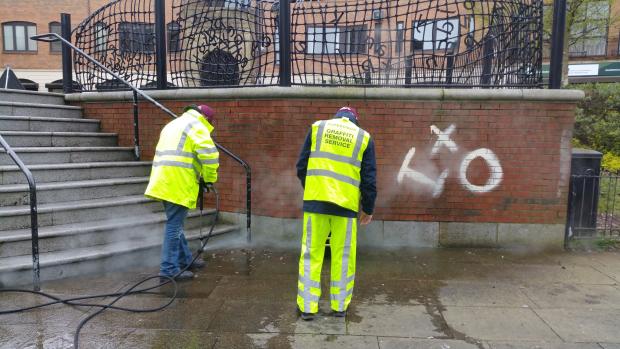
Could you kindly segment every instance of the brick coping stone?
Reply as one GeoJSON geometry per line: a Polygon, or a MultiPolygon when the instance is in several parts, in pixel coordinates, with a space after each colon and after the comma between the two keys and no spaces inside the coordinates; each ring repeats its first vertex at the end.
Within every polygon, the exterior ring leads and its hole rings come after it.
{"type": "MultiPolygon", "coordinates": [[[[177,89],[144,91],[150,96],[158,100],[191,100],[199,98],[204,99],[228,99],[232,100],[249,99],[347,99],[380,100],[483,100],[503,101],[508,100],[553,101],[577,102],[585,97],[584,91],[578,90],[521,89],[471,89],[457,88],[453,89],[437,88],[401,88],[347,87],[286,87],[272,86],[270,87],[227,88],[209,89],[177,89]]],[[[112,91],[110,92],[89,92],[69,94],[64,97],[68,102],[132,101],[132,91],[112,91]]]]}

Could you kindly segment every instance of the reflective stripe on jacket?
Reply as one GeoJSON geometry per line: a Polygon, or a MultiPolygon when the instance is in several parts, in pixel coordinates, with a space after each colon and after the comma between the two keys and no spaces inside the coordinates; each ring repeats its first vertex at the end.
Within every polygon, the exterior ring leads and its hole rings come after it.
{"type": "Polygon", "coordinates": [[[305,180],[304,201],[313,200],[329,202],[356,212],[359,210],[360,190],[360,169],[363,155],[370,140],[370,135],[365,131],[354,124],[347,117],[315,122],[312,126],[312,135],[311,152],[308,162],[307,171],[305,180]]]}
{"type": "Polygon", "coordinates": [[[217,170],[219,166],[219,153],[210,135],[214,127],[198,112],[190,109],[181,116],[167,124],[161,132],[154,159],[149,183],[145,195],[150,198],[168,201],[191,209],[196,207],[200,177],[206,182],[217,182],[217,170]]]}

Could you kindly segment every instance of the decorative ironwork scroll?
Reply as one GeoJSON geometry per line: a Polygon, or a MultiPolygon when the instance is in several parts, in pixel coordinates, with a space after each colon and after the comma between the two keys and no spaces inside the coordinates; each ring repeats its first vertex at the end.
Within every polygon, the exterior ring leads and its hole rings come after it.
{"type": "MultiPolygon", "coordinates": [[[[137,87],[144,88],[155,87],[156,79],[155,56],[155,38],[154,7],[153,0],[114,0],[95,12],[76,27],[74,34],[75,45],[99,61],[104,65],[137,87]]],[[[79,54],[74,54],[74,66],[77,82],[82,86],[82,90],[115,90],[127,88],[79,54]]]]}
{"type": "MultiPolygon", "coordinates": [[[[291,84],[296,85],[438,87],[490,87],[529,88],[540,87],[542,83],[542,0],[299,0],[289,3],[291,16],[291,84]]],[[[195,88],[204,87],[277,85],[280,81],[279,24],[280,2],[272,0],[168,0],[166,11],[166,44],[169,86],[195,88]]],[[[156,87],[155,46],[158,41],[155,37],[154,0],[114,0],[81,23],[75,31],[75,44],[139,87],[156,87]]],[[[75,55],[75,69],[78,81],[85,90],[118,89],[119,85],[80,57],[75,55]]]]}
{"type": "Polygon", "coordinates": [[[175,37],[179,45],[169,45],[169,63],[173,85],[187,87],[274,85],[278,83],[277,55],[278,47],[277,21],[278,17],[278,3],[256,0],[172,0],[173,25],[179,29],[175,37]]]}
{"type": "Polygon", "coordinates": [[[342,0],[296,1],[292,9],[293,71],[293,83],[303,85],[437,86],[451,86],[538,87],[542,81],[542,0],[536,0],[342,0]]]}

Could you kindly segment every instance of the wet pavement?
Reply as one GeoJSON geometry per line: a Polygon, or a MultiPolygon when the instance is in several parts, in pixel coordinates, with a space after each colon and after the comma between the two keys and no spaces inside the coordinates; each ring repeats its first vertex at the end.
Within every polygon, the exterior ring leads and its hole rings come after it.
{"type": "MultiPolygon", "coordinates": [[[[279,348],[399,349],[620,349],[620,252],[568,252],[529,254],[498,250],[470,249],[422,249],[359,253],[353,301],[345,319],[330,317],[327,299],[328,271],[324,267],[323,292],[319,317],[310,323],[297,318],[295,307],[298,251],[253,250],[211,251],[207,256],[208,265],[193,281],[181,283],[177,299],[171,306],[159,312],[138,314],[109,310],[89,322],[81,332],[80,348],[279,348]]],[[[71,348],[76,325],[98,308],[55,305],[48,308],[12,315],[0,316],[0,348],[71,348]]],[[[127,270],[127,271],[43,283],[43,291],[66,296],[118,291],[157,270],[127,270]]],[[[136,308],[155,307],[165,303],[172,287],[165,287],[152,294],[126,297],[115,305],[136,308]]],[[[39,297],[27,295],[1,294],[0,310],[45,302],[39,297]]],[[[111,298],[89,302],[110,302],[111,298]]]]}

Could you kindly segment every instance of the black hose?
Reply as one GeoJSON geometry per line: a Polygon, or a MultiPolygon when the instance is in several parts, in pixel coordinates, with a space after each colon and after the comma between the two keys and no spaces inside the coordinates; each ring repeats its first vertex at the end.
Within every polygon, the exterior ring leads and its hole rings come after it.
{"type": "MultiPolygon", "coordinates": [[[[68,298],[60,298],[51,294],[39,291],[35,291],[26,289],[1,289],[0,293],[22,293],[38,295],[53,300],[49,302],[33,306],[0,311],[0,315],[12,314],[40,308],[60,303],[73,306],[88,307],[99,307],[100,309],[85,318],[78,324],[74,337],[74,348],[79,349],[79,335],[81,330],[85,324],[101,313],[108,309],[118,310],[136,313],[144,313],[160,311],[173,303],[176,298],[178,289],[178,285],[175,279],[182,273],[188,269],[200,256],[203,252],[214,230],[219,215],[220,203],[219,193],[213,185],[208,188],[214,192],[216,200],[215,218],[206,237],[202,236],[203,205],[200,201],[200,238],[201,244],[195,256],[189,264],[172,277],[156,275],[147,277],[139,281],[126,290],[121,292],[83,296],[68,298]],[[170,283],[174,286],[174,291],[168,302],[160,306],[154,308],[138,309],[116,306],[114,304],[126,296],[140,294],[159,294],[151,291],[170,283]],[[116,297],[112,301],[107,304],[84,303],[80,301],[98,298],[106,298],[108,297],[116,297]],[[137,289],[136,288],[148,281],[156,278],[160,279],[160,283],[154,286],[137,289]],[[167,279],[162,283],[161,279],[167,279]]],[[[202,186],[200,198],[202,199],[202,186]]]]}

